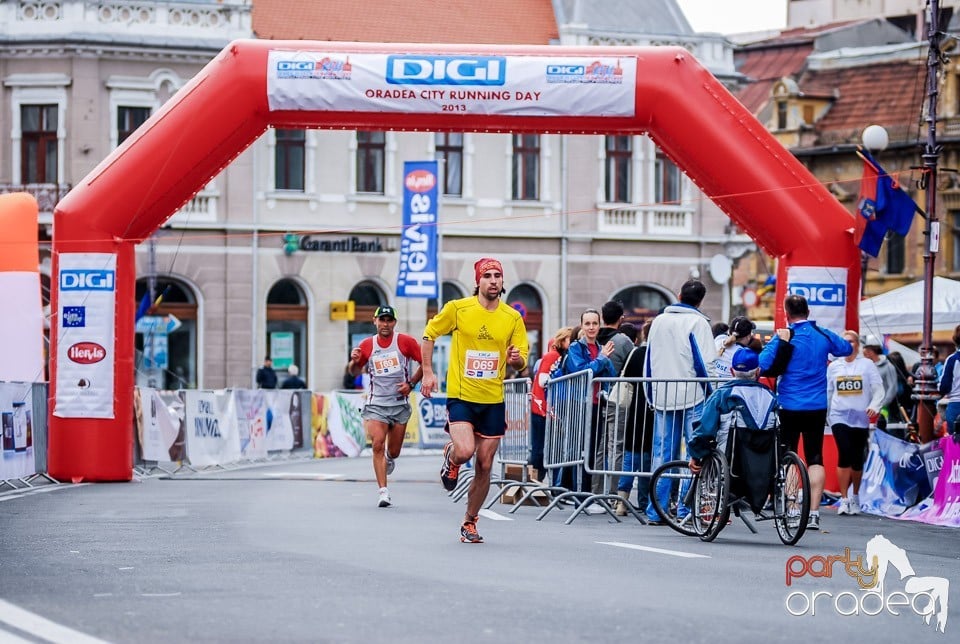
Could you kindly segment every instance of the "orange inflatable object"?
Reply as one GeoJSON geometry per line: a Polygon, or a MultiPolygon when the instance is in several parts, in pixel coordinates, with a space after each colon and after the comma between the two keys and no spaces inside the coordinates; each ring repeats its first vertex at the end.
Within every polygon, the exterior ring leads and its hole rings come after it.
{"type": "MultiPolygon", "coordinates": [[[[104,350],[106,364],[113,366],[111,411],[93,419],[65,405],[59,412],[60,389],[78,386],[73,380],[58,382],[57,331],[51,332],[51,405],[49,471],[54,477],[128,481],[132,475],[132,404],[134,341],[134,249],[269,127],[446,132],[508,132],[649,135],[730,218],[769,254],[779,258],[780,284],[785,284],[789,266],[841,269],[846,293],[859,293],[859,253],[852,239],[853,217],[686,49],[669,47],[621,48],[344,43],[258,40],[233,42],[66,196],[56,207],[53,245],[55,274],[60,275],[59,262],[87,254],[115,254],[115,342],[104,350]]],[[[848,328],[857,328],[857,298],[851,296],[841,314],[848,328]]],[[[57,310],[62,275],[53,288],[53,307],[57,310]]],[[[72,262],[67,286],[79,283],[72,262]]],[[[106,273],[96,273],[94,282],[105,283],[106,273]]],[[[778,315],[785,292],[778,288],[778,315]]]]}
{"type": "Polygon", "coordinates": [[[4,356],[0,363],[0,381],[44,382],[43,315],[39,269],[38,226],[38,206],[34,197],[26,193],[11,193],[0,195],[0,287],[0,296],[8,305],[0,317],[0,336],[4,342],[4,356]]]}

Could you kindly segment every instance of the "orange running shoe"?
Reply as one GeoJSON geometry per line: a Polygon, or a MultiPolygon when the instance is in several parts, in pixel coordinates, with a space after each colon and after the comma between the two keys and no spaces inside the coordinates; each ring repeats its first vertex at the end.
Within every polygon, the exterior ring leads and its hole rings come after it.
{"type": "Polygon", "coordinates": [[[473,517],[465,520],[461,527],[460,534],[460,539],[462,543],[483,543],[483,537],[477,533],[476,522],[478,517],[473,517]]]}
{"type": "Polygon", "coordinates": [[[454,490],[457,484],[460,465],[456,464],[452,461],[453,446],[453,442],[451,441],[445,445],[443,452],[443,461],[440,473],[441,482],[446,491],[450,491],[454,490]]]}

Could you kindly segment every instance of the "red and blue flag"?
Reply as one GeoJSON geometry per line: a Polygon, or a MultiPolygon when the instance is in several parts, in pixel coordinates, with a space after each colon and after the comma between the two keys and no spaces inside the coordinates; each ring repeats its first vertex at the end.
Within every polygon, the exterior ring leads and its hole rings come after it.
{"type": "Polygon", "coordinates": [[[866,150],[861,149],[858,153],[864,161],[864,166],[857,209],[860,216],[856,218],[856,230],[855,239],[860,249],[872,256],[877,257],[887,232],[891,230],[904,237],[908,233],[914,216],[918,209],[914,201],[900,186],[896,179],[887,173],[866,150]]]}

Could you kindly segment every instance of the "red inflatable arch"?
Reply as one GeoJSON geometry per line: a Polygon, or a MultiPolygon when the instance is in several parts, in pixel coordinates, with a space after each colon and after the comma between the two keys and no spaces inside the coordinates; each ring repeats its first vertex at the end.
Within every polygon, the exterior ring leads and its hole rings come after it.
{"type": "MultiPolygon", "coordinates": [[[[649,135],[728,216],[779,262],[778,283],[810,295],[838,317],[833,326],[857,328],[860,257],[852,240],[853,216],[686,50],[675,48],[506,47],[441,45],[396,45],[294,41],[239,41],[232,43],[62,200],[55,211],[52,305],[59,314],[51,332],[49,473],[58,479],[127,480],[132,478],[135,284],[134,249],[270,126],[296,128],[649,135]]],[[[787,290],[778,287],[778,305],[787,290]]]]}

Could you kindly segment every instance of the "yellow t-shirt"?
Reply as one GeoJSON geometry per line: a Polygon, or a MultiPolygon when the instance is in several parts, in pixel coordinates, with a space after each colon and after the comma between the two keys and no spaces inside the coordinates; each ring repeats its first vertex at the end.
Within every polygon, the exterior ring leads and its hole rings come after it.
{"type": "Polygon", "coordinates": [[[506,367],[506,348],[512,344],[518,349],[525,363],[529,352],[526,330],[521,316],[517,311],[501,301],[495,311],[488,311],[480,304],[477,295],[447,302],[440,312],[429,321],[422,336],[431,342],[446,334],[452,334],[451,353],[447,379],[447,396],[474,403],[498,403],[504,400],[503,383],[506,367]]]}

